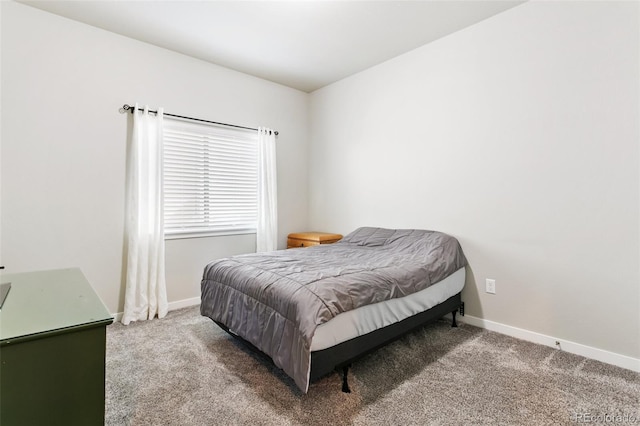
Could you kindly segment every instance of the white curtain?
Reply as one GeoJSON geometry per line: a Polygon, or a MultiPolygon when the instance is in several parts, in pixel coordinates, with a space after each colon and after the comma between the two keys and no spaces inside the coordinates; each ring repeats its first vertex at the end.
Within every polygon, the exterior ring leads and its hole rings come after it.
{"type": "Polygon", "coordinates": [[[121,322],[126,325],[132,321],[152,319],[157,315],[161,319],[169,311],[166,292],[163,217],[162,154],[162,131],[163,111],[160,107],[156,115],[149,114],[147,105],[141,111],[136,103],[133,113],[133,131],[127,159],[126,200],[126,213],[125,234],[127,253],[126,286],[124,313],[121,322]]]}
{"type": "Polygon", "coordinates": [[[259,166],[258,189],[258,220],[256,240],[257,252],[264,252],[277,250],[277,189],[276,166],[276,145],[274,131],[268,128],[258,127],[259,138],[258,142],[259,148],[259,166]]]}

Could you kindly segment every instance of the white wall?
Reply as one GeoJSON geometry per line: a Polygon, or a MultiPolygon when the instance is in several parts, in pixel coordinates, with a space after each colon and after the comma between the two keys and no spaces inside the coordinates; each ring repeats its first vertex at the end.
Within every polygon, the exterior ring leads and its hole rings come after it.
{"type": "Polygon", "coordinates": [[[314,229],[346,233],[362,225],[442,230],[458,237],[468,258],[470,274],[463,293],[468,315],[634,358],[640,358],[639,145],[639,43],[637,2],[529,2],[440,40],[317,91],[311,95],[310,194],[310,226],[314,229]],[[497,280],[497,295],[484,294],[485,277],[497,280]]]}
{"type": "MultiPolygon", "coordinates": [[[[15,2],[0,2],[2,56],[1,203],[2,261],[10,272],[80,266],[111,312],[121,312],[123,305],[123,241],[125,156],[129,116],[117,113],[122,104],[137,102],[164,107],[166,112],[255,127],[259,125],[275,128],[280,132],[277,145],[279,208],[279,245],[284,248],[287,233],[305,229],[307,222],[307,188],[308,94],[252,77],[63,18],[15,2]]],[[[204,264],[211,259],[255,250],[255,236],[241,236],[167,241],[167,281],[169,302],[199,297],[199,285],[204,264]]]]}
{"type": "MultiPolygon", "coordinates": [[[[0,121],[1,261],[10,272],[80,266],[112,312],[122,311],[123,284],[122,267],[125,152],[128,117],[116,112],[123,103],[140,102],[175,113],[252,126],[265,125],[278,129],[280,247],[289,232],[312,229],[346,233],[361,225],[438,229],[458,236],[468,257],[470,275],[463,295],[470,315],[640,359],[639,221],[640,217],[638,3],[529,2],[469,28],[313,93],[309,95],[11,2],[0,2],[2,55],[0,121]],[[483,292],[485,277],[497,280],[497,294],[491,297],[483,292]]],[[[198,297],[201,268],[210,259],[254,250],[253,236],[167,241],[168,298],[173,302],[198,297]]]]}

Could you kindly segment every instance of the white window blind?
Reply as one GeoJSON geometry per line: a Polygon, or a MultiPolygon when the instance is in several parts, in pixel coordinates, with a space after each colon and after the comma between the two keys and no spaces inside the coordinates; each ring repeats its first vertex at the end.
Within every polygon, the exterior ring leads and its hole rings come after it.
{"type": "Polygon", "coordinates": [[[257,197],[258,169],[257,132],[249,130],[231,128],[203,123],[164,118],[164,225],[166,238],[245,233],[255,232],[257,224],[257,197]]]}

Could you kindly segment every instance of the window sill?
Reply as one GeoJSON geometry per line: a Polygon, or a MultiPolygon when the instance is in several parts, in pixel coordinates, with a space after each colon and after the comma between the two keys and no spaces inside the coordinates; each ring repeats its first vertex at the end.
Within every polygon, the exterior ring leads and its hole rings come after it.
{"type": "Polygon", "coordinates": [[[216,231],[190,232],[165,234],[164,239],[167,240],[186,239],[199,238],[216,237],[237,235],[256,234],[256,230],[238,230],[216,231]]]}

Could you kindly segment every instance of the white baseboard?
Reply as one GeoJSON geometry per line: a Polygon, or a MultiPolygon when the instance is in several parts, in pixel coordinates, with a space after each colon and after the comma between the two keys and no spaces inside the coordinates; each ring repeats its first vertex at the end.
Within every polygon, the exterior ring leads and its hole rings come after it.
{"type": "MultiPolygon", "coordinates": [[[[468,315],[462,316],[457,316],[458,321],[474,326],[496,332],[527,341],[547,346],[627,369],[640,373],[640,359],[638,359],[577,343],[542,334],[492,321],[468,315]]],[[[169,303],[169,311],[175,310],[200,304],[200,297],[181,300],[169,303]]],[[[123,313],[111,314],[117,322],[121,321],[123,313]]],[[[444,316],[451,319],[451,313],[444,316]]]]}
{"type": "MultiPolygon", "coordinates": [[[[185,299],[177,301],[171,302],[168,305],[168,310],[171,311],[187,307],[199,305],[201,301],[200,297],[195,297],[193,298],[185,299]]],[[[115,322],[120,322],[123,316],[123,312],[118,312],[120,313],[111,314],[115,322]]]]}
{"type": "Polygon", "coordinates": [[[471,325],[531,342],[547,346],[592,359],[627,369],[640,373],[640,359],[634,358],[600,349],[546,335],[515,327],[468,315],[463,316],[457,316],[458,321],[471,325]]]}
{"type": "Polygon", "coordinates": [[[201,299],[199,296],[193,298],[185,299],[169,303],[169,311],[180,309],[193,306],[199,305],[201,303],[201,299]]]}

